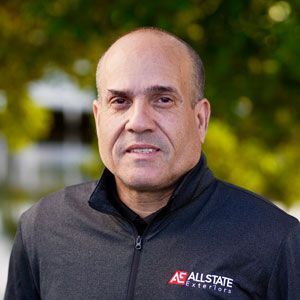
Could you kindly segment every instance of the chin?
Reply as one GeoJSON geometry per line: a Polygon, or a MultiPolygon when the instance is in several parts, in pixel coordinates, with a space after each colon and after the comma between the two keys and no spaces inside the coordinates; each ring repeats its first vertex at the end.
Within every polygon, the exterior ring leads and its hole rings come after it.
{"type": "Polygon", "coordinates": [[[144,176],[136,174],[134,175],[136,176],[131,176],[130,178],[126,178],[126,179],[122,181],[131,189],[142,192],[153,191],[158,189],[161,188],[161,181],[156,175],[154,178],[146,175],[144,176]]]}

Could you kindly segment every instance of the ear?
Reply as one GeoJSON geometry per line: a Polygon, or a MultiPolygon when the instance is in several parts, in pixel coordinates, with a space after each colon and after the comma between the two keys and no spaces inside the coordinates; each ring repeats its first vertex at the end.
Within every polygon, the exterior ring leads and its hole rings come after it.
{"type": "Polygon", "coordinates": [[[195,115],[197,124],[199,131],[200,138],[202,145],[204,142],[207,131],[209,122],[211,110],[209,101],[205,98],[204,98],[196,102],[195,108],[195,115]]]}
{"type": "Polygon", "coordinates": [[[100,107],[99,108],[100,104],[98,100],[94,100],[93,103],[93,113],[96,127],[97,135],[98,133],[98,122],[100,107]]]}

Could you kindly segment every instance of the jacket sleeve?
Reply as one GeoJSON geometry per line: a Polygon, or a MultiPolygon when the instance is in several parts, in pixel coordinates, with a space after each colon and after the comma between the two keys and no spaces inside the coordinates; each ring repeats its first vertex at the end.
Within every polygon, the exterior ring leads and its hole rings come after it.
{"type": "Polygon", "coordinates": [[[269,282],[267,294],[267,299],[274,300],[278,299],[291,300],[300,300],[300,227],[299,223],[290,234],[286,240],[282,242],[281,247],[276,260],[274,263],[273,270],[269,282]]]}
{"type": "Polygon", "coordinates": [[[24,247],[20,225],[19,225],[14,242],[13,247],[11,254],[9,266],[8,279],[5,293],[4,300],[35,300],[40,299],[38,291],[34,282],[32,271],[30,265],[26,251],[24,247]]]}

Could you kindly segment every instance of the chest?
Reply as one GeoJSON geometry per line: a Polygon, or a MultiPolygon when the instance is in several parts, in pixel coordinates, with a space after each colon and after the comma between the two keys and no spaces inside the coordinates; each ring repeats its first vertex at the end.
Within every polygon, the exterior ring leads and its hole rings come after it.
{"type": "Polygon", "coordinates": [[[233,235],[228,231],[224,230],[220,233],[220,228],[210,228],[203,224],[186,224],[180,227],[171,222],[162,229],[153,234],[140,237],[132,231],[123,230],[119,225],[112,226],[109,230],[102,228],[83,230],[79,225],[60,232],[54,230],[43,241],[48,250],[39,255],[38,270],[40,277],[40,289],[44,299],[195,299],[261,299],[264,292],[264,286],[267,281],[267,274],[262,265],[259,248],[255,248],[247,238],[241,236],[233,235]]]}

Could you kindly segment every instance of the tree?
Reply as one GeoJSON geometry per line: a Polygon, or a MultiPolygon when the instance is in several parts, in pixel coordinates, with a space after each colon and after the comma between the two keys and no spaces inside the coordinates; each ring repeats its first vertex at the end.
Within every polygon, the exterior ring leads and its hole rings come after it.
{"type": "Polygon", "coordinates": [[[37,107],[28,96],[28,84],[43,77],[49,70],[58,69],[62,70],[81,86],[95,86],[94,73],[98,59],[108,45],[119,35],[138,26],[158,26],[174,33],[188,42],[200,53],[206,67],[206,96],[211,100],[214,118],[210,129],[206,147],[210,162],[214,170],[220,177],[243,185],[274,199],[290,203],[300,199],[300,192],[296,183],[299,173],[300,154],[298,133],[300,128],[299,120],[300,42],[299,2],[254,0],[250,1],[228,0],[175,0],[141,2],[136,0],[102,1],[80,0],[59,0],[53,1],[27,0],[2,1],[0,8],[0,62],[1,66],[0,123],[0,133],[5,136],[12,150],[46,135],[51,119],[45,110],[37,107]]]}

